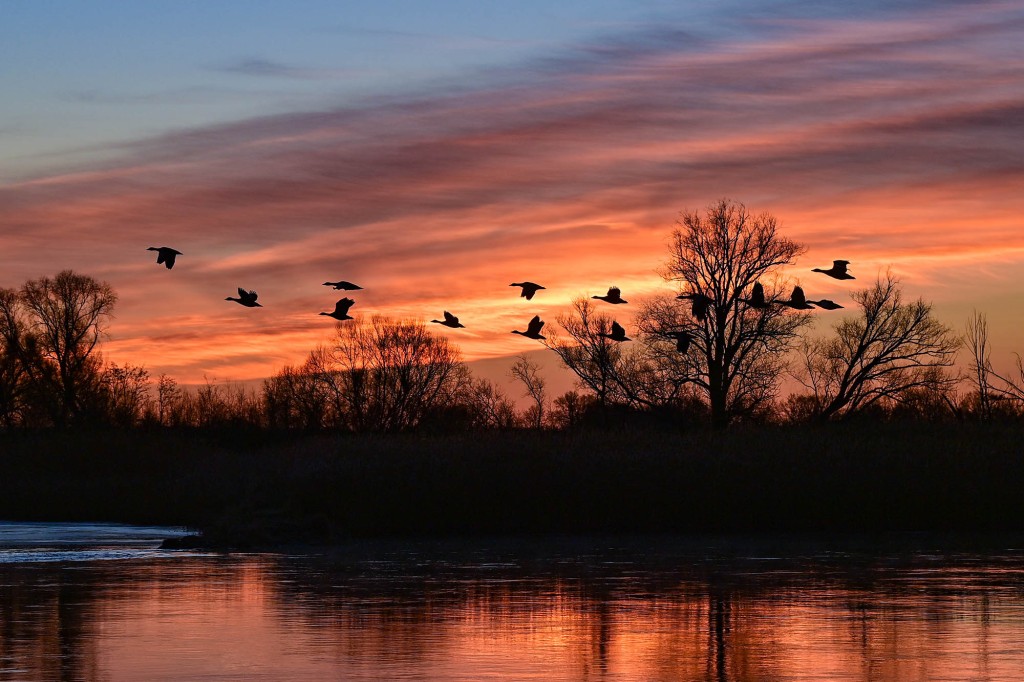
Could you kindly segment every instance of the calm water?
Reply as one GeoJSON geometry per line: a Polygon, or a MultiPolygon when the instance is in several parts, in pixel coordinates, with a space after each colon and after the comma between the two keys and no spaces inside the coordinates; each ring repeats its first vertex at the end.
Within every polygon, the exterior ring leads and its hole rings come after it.
{"type": "Polygon", "coordinates": [[[1024,538],[925,538],[783,539],[575,538],[561,540],[363,543],[320,554],[210,554],[158,550],[159,541],[176,530],[110,526],[0,524],[0,680],[969,680],[1018,680],[1024,672],[1024,538]]]}

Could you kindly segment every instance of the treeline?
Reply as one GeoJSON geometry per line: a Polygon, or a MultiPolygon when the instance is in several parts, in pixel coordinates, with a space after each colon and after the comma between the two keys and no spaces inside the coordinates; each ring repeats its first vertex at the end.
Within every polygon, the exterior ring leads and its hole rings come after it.
{"type": "Polygon", "coordinates": [[[829,335],[810,331],[812,303],[835,309],[834,301],[806,302],[801,289],[786,297],[789,285],[777,271],[793,264],[805,247],[781,236],[771,214],[752,215],[741,205],[722,200],[702,212],[684,213],[672,235],[664,276],[675,291],[633,303],[630,341],[623,342],[610,332],[617,321],[590,299],[578,299],[545,330],[544,345],[578,378],[578,390],[551,397],[539,365],[520,355],[509,372],[517,395],[468,371],[457,347],[419,322],[378,316],[337,323],[333,339],[311,352],[301,365],[285,367],[256,388],[210,383],[187,389],[166,375],[152,377],[144,367],[103,362],[99,347],[118,296],[107,283],[69,271],[25,282],[20,289],[0,289],[0,425],[6,429],[85,426],[244,427],[290,431],[403,432],[419,429],[454,431],[524,428],[566,430],[588,425],[661,424],[674,428],[704,425],[721,428],[744,423],[791,423],[851,420],[1021,420],[1024,416],[1024,369],[1019,360],[1014,374],[998,374],[991,364],[986,317],[976,312],[960,334],[939,321],[925,300],[906,300],[899,280],[889,273],[849,293],[855,307],[840,316],[829,335]],[[787,377],[804,388],[784,397],[780,392],[787,377]]]}

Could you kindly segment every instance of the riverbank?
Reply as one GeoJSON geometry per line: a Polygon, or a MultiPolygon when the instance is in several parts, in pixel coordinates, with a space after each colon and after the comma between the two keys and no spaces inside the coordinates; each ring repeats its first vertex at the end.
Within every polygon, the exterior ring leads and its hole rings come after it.
{"type": "Polygon", "coordinates": [[[202,530],[202,542],[211,546],[259,546],[286,543],[331,543],[359,537],[495,534],[759,532],[1024,531],[1024,429],[1017,425],[943,424],[836,425],[746,428],[727,432],[471,433],[444,435],[292,435],[257,432],[138,430],[132,431],[15,433],[0,435],[0,518],[23,520],[99,521],[188,526],[202,530]]]}

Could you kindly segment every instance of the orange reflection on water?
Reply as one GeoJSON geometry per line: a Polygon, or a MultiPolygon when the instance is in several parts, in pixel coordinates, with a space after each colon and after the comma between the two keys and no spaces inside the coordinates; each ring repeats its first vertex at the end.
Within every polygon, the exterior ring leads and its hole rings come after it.
{"type": "Polygon", "coordinates": [[[1016,583],[1019,571],[1002,567],[900,572],[879,576],[826,577],[808,573],[708,575],[679,574],[653,581],[645,575],[558,575],[476,567],[376,572],[376,565],[327,566],[307,559],[240,555],[126,563],[76,569],[41,566],[4,570],[0,679],[164,680],[177,679],[324,679],[751,680],[841,679],[868,680],[1015,679],[1024,664],[1024,599],[1016,583]]]}

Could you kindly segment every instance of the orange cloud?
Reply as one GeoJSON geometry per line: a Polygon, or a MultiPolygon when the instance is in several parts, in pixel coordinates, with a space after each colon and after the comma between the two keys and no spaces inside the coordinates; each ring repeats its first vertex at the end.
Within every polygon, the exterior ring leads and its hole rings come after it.
{"type": "MultiPolygon", "coordinates": [[[[627,298],[668,287],[657,275],[677,213],[728,196],[777,215],[786,234],[808,244],[810,252],[789,274],[837,299],[849,292],[808,272],[841,256],[852,261],[860,282],[893,264],[913,294],[984,304],[993,289],[1008,296],[1024,293],[1011,268],[1024,264],[1024,86],[1013,67],[1024,12],[1010,4],[986,3],[937,11],[926,3],[898,19],[754,22],[735,38],[695,41],[664,30],[636,31],[605,49],[586,49],[479,79],[463,87],[352,104],[321,112],[284,114],[177,133],[125,145],[119,160],[0,187],[0,241],[5,287],[68,267],[109,280],[123,296],[107,353],[194,382],[206,374],[232,380],[266,376],[303,355],[332,332],[317,313],[331,308],[338,295],[320,284],[339,277],[360,283],[355,312],[429,319],[451,309],[468,327],[450,334],[470,359],[517,353],[525,341],[507,333],[538,313],[552,324],[571,299],[621,285],[627,298]],[[222,300],[240,286],[259,290],[264,309],[246,311],[222,300]],[[183,252],[173,272],[158,268],[145,247],[171,245],[183,252]],[[549,288],[527,303],[506,285],[526,277],[549,288]]],[[[1020,306],[993,315],[1020,315],[1020,306]]]]}

